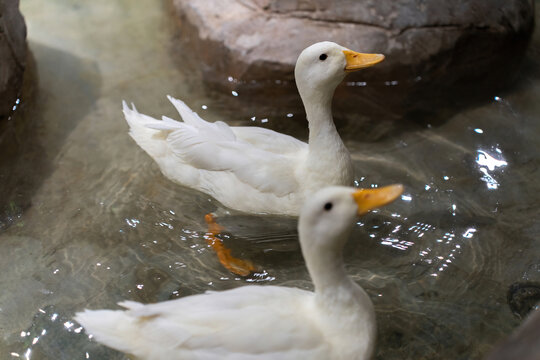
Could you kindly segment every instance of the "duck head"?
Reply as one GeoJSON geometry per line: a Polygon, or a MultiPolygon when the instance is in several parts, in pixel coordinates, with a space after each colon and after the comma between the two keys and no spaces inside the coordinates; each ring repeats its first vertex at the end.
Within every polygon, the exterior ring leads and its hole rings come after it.
{"type": "Polygon", "coordinates": [[[305,254],[313,252],[319,253],[327,251],[336,255],[340,253],[358,216],[365,214],[370,210],[383,206],[395,200],[403,191],[403,186],[398,184],[379,188],[359,189],[348,187],[328,187],[319,191],[306,201],[301,211],[298,227],[302,249],[305,254]]]}
{"type": "Polygon", "coordinates": [[[303,50],[297,60],[295,68],[295,78],[298,89],[302,98],[305,100],[311,97],[322,100],[325,98],[331,98],[336,87],[343,80],[347,73],[359,70],[376,64],[384,60],[384,55],[380,54],[368,54],[355,52],[340,45],[329,41],[324,41],[312,45],[303,50]]]}

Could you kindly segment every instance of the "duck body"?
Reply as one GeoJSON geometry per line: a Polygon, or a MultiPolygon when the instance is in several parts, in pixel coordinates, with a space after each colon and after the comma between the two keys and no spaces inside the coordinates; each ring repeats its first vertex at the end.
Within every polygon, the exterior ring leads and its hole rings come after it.
{"type": "Polygon", "coordinates": [[[308,144],[290,136],[259,127],[233,127],[221,122],[209,123],[202,119],[179,99],[169,98],[181,115],[184,121],[180,122],[171,119],[163,120],[156,120],[137,112],[136,108],[130,108],[124,103],[124,114],[130,126],[130,135],[156,162],[165,176],[176,183],[192,188],[210,195],[229,208],[251,213],[262,213],[298,216],[299,210],[307,194],[329,185],[351,185],[353,180],[353,168],[349,153],[333,126],[333,142],[322,152],[311,151],[308,144]]]}
{"type": "Polygon", "coordinates": [[[374,349],[376,330],[375,314],[371,301],[365,291],[348,277],[343,266],[342,250],[358,214],[392,201],[402,192],[401,186],[395,185],[384,188],[358,189],[331,186],[311,195],[301,211],[298,228],[301,246],[308,270],[314,283],[314,292],[288,287],[251,285],[221,292],[212,292],[149,305],[129,301],[118,304],[128,310],[87,310],[77,314],[75,319],[98,341],[108,346],[146,360],[161,359],[228,359],[232,360],[265,359],[313,359],[362,360],[369,359],[374,349]]]}
{"type": "Polygon", "coordinates": [[[138,358],[147,360],[160,359],[228,359],[232,360],[269,359],[363,359],[357,355],[372,351],[366,339],[354,338],[354,348],[347,347],[345,352],[340,346],[351,333],[358,334],[358,327],[367,327],[363,332],[375,333],[373,308],[361,316],[354,311],[350,313],[340,312],[340,319],[332,312],[332,320],[336,320],[335,328],[327,327],[327,319],[318,316],[321,312],[315,293],[294,288],[250,285],[222,292],[211,292],[170,301],[148,305],[132,302],[120,303],[127,311],[98,310],[80,313],[76,319],[85,326],[87,332],[94,334],[96,340],[118,350],[132,354],[138,358]],[[325,341],[329,336],[336,337],[335,344],[325,341]]]}
{"type": "Polygon", "coordinates": [[[304,50],[299,57],[295,69],[296,82],[305,107],[310,131],[308,143],[268,129],[253,127],[232,127],[220,121],[212,123],[205,121],[180,100],[168,97],[182,117],[182,122],[163,117],[161,121],[139,113],[134,106],[130,108],[124,101],[123,111],[130,128],[130,135],[157,163],[165,176],[177,183],[211,195],[227,207],[246,212],[297,216],[307,195],[323,187],[333,185],[351,185],[353,181],[353,166],[349,154],[334,125],[331,112],[331,102],[335,88],[345,77],[347,70],[355,60],[344,52],[367,56],[360,63],[366,67],[383,60],[383,55],[355,53],[335,43],[324,42],[313,45],[304,50]]]}

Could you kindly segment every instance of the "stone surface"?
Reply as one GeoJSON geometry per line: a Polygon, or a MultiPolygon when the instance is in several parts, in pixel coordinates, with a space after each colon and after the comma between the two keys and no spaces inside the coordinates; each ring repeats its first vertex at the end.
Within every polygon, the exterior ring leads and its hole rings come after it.
{"type": "Polygon", "coordinates": [[[22,80],[25,67],[27,47],[26,44],[26,28],[23,17],[19,11],[19,0],[0,0],[0,118],[7,116],[12,109],[22,86],[22,80]]]}
{"type": "Polygon", "coordinates": [[[387,60],[374,67],[350,75],[338,91],[335,102],[335,109],[338,119],[364,114],[377,119],[393,119],[424,112],[438,107],[451,106],[456,92],[463,100],[463,91],[469,92],[471,98],[497,88],[509,79],[522,58],[534,26],[534,2],[529,0],[464,0],[454,1],[438,0],[368,1],[284,0],[210,0],[203,2],[184,0],[174,0],[181,37],[193,51],[182,53],[181,66],[192,57],[197,61],[205,81],[213,88],[235,90],[248,101],[265,100],[271,107],[291,111],[298,111],[299,103],[294,85],[293,70],[296,59],[301,50],[317,41],[331,40],[357,51],[384,53],[387,60]]]}

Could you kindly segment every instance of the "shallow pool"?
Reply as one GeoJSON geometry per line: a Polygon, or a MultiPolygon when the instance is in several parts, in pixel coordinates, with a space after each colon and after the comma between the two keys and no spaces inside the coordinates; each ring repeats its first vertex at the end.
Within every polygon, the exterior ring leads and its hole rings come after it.
{"type": "MultiPolygon", "coordinates": [[[[180,54],[170,46],[177,31],[167,1],[146,5],[126,0],[81,2],[72,0],[22,0],[21,9],[28,25],[28,43],[33,55],[24,91],[11,119],[0,124],[0,289],[0,358],[49,359],[125,359],[123,355],[92,342],[72,317],[83,308],[111,308],[124,299],[151,303],[212,290],[228,289],[252,282],[312,288],[298,247],[294,220],[280,217],[248,216],[228,211],[208,196],[174,184],[162,176],[156,164],[130,139],[121,110],[122,98],[135,103],[140,111],[156,117],[163,115],[179,118],[166,98],[167,93],[184,100],[206,118],[214,120],[230,114],[227,107],[238,107],[238,96],[214,96],[201,85],[197,74],[182,68],[182,56],[189,56],[189,51],[180,54]],[[204,214],[217,211],[228,231],[222,238],[237,256],[249,258],[260,266],[260,272],[243,279],[223,269],[204,239],[204,214]]],[[[459,110],[443,122],[420,125],[407,122],[375,142],[356,141],[345,135],[355,163],[358,185],[365,187],[401,182],[407,188],[399,201],[360,219],[346,250],[347,268],[352,277],[366,289],[376,306],[379,334],[376,359],[468,359],[482,357],[521,321],[508,306],[507,291],[512,284],[540,282],[539,200],[540,34],[537,30],[518,80],[511,88],[474,106],[459,110]]],[[[286,129],[286,118],[269,118],[269,123],[283,122],[286,129]]]]}

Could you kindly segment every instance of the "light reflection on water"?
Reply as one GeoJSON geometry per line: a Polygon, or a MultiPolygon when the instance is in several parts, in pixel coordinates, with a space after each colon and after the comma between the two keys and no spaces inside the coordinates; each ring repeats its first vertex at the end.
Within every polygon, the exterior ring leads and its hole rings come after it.
{"type": "MultiPolygon", "coordinates": [[[[39,177],[36,185],[28,191],[31,202],[12,203],[5,217],[0,218],[2,251],[0,255],[0,357],[43,359],[64,358],[125,359],[124,355],[97,345],[72,319],[73,313],[84,308],[112,308],[120,300],[154,302],[252,283],[284,285],[312,289],[299,249],[294,220],[275,217],[254,217],[230,212],[208,197],[168,182],[155,165],[130,139],[119,107],[122,98],[136,103],[141,112],[178,118],[164,97],[170,93],[199,108],[209,120],[223,120],[220,110],[244,96],[232,87],[226,101],[208,98],[200,88],[189,83],[190,75],[179,70],[162,46],[170,41],[170,29],[163,22],[165,8],[150,9],[125,0],[114,2],[99,0],[89,5],[67,6],[65,2],[28,0],[22,3],[29,26],[29,37],[40,72],[40,92],[34,113],[19,102],[16,116],[36,117],[41,122],[35,148],[22,148],[24,161],[40,153],[44,159],[29,176],[39,177]],[[220,215],[227,232],[221,236],[236,256],[248,258],[260,266],[260,271],[244,279],[223,270],[205,239],[204,214],[214,211],[220,215]],[[115,17],[114,26],[64,34],[65,28],[57,24],[57,14],[63,14],[66,24],[78,24],[83,16],[90,25],[104,21],[95,17],[105,12],[115,17]],[[95,91],[80,91],[92,76],[95,91]],[[82,113],[75,113],[88,98],[93,98],[82,113]],[[57,81],[65,77],[75,86],[57,81]]],[[[490,99],[490,103],[453,116],[442,125],[408,129],[375,142],[348,141],[357,174],[356,187],[375,187],[404,182],[406,192],[393,204],[365,216],[358,222],[345,253],[347,272],[369,292],[376,306],[379,332],[377,359],[436,358],[444,351],[448,358],[478,358],[517,324],[506,303],[506,290],[515,280],[540,281],[535,202],[539,188],[530,179],[535,177],[538,140],[534,132],[539,83],[537,74],[524,89],[490,99]],[[508,124],[519,120],[519,127],[508,124]]],[[[302,121],[303,114],[286,113],[281,119],[259,114],[250,118],[259,125],[281,121],[302,121]]],[[[287,80],[271,79],[271,84],[286,85],[287,80]]],[[[224,73],[233,86],[239,81],[224,73]]],[[[369,86],[361,81],[347,86],[369,86]]]]}
{"type": "Polygon", "coordinates": [[[482,150],[477,150],[477,154],[476,163],[480,166],[479,169],[482,174],[481,180],[485,182],[488,189],[498,189],[499,183],[495,180],[494,176],[489,172],[493,172],[496,170],[502,170],[498,168],[506,167],[508,164],[502,156],[502,151],[497,147],[494,148],[496,154],[491,154],[486,151],[482,150]]]}

